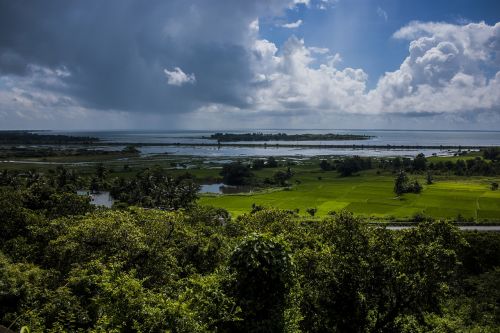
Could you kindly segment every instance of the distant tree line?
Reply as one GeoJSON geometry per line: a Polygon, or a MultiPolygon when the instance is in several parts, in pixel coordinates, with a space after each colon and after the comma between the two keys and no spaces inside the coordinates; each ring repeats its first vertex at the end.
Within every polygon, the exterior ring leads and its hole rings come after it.
{"type": "Polygon", "coordinates": [[[82,144],[86,144],[93,143],[99,141],[99,139],[94,137],[78,136],[61,135],[49,134],[45,134],[35,133],[27,131],[0,131],[0,144],[73,144],[77,143],[82,144]]]}
{"type": "Polygon", "coordinates": [[[277,170],[271,178],[267,177],[262,181],[257,179],[252,171],[253,170],[260,170],[264,168],[277,168],[279,165],[278,161],[271,155],[267,160],[261,159],[254,159],[250,164],[246,164],[239,161],[224,164],[220,173],[220,174],[225,185],[240,186],[244,185],[263,186],[271,185],[284,186],[288,186],[288,180],[292,178],[293,172],[289,166],[284,170],[277,170]]]}
{"type": "Polygon", "coordinates": [[[358,156],[354,156],[352,157],[347,157],[340,159],[336,159],[332,161],[322,160],[320,162],[320,166],[321,170],[326,171],[337,170],[341,176],[345,177],[350,176],[360,171],[365,170],[372,169],[374,166],[372,158],[362,158],[358,156]]]}
{"type": "Polygon", "coordinates": [[[254,141],[333,141],[356,140],[366,140],[371,138],[372,136],[351,134],[335,134],[331,133],[325,134],[297,134],[275,133],[215,133],[208,138],[222,142],[254,141]]]}
{"type": "Polygon", "coordinates": [[[9,158],[16,157],[21,158],[36,157],[40,158],[47,157],[64,157],[87,156],[107,156],[119,153],[124,154],[139,154],[140,151],[135,146],[127,146],[120,152],[109,150],[92,149],[82,148],[74,148],[42,147],[0,147],[0,158],[9,158]]]}
{"type": "Polygon", "coordinates": [[[396,172],[403,170],[407,172],[420,173],[427,171],[431,171],[435,174],[443,173],[446,174],[452,174],[460,176],[492,176],[500,174],[500,161],[496,158],[494,154],[484,152],[483,157],[478,156],[474,158],[464,159],[437,161],[433,161],[429,162],[427,158],[422,154],[418,154],[414,159],[404,158],[380,159],[378,162],[379,168],[392,170],[396,172]]]}

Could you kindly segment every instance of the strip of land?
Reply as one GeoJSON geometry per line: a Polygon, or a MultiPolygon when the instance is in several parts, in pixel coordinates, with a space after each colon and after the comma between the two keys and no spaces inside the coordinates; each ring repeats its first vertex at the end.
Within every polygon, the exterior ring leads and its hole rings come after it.
{"type": "Polygon", "coordinates": [[[352,134],[336,134],[332,133],[322,134],[297,134],[275,133],[216,133],[207,138],[221,142],[253,141],[334,141],[357,140],[367,140],[373,137],[372,136],[352,134]]]}

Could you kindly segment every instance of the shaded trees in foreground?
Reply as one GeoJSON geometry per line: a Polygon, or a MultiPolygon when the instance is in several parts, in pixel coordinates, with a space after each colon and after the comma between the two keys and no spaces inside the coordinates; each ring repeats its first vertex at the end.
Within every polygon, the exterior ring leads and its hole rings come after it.
{"type": "MultiPolygon", "coordinates": [[[[345,211],[318,221],[297,220],[291,212],[263,209],[231,220],[223,210],[206,207],[193,207],[183,212],[168,212],[152,209],[100,210],[80,216],[67,216],[51,219],[30,209],[9,204],[9,192],[2,192],[5,197],[1,208],[2,224],[24,226],[0,233],[0,324],[17,328],[26,324],[34,331],[109,331],[142,332],[150,331],[195,332],[401,332],[428,331],[452,319],[440,315],[447,292],[457,279],[464,254],[470,254],[461,233],[451,224],[444,222],[424,222],[412,229],[397,232],[370,226],[345,211]]],[[[482,268],[499,265],[495,255],[482,268]]],[[[495,324],[494,318],[488,317],[489,325],[495,324]]],[[[468,262],[481,253],[473,253],[468,262]]]]}

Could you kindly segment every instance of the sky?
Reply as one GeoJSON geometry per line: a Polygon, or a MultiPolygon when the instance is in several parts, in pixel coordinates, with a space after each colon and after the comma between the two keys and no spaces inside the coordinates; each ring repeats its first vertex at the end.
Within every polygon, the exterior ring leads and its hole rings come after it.
{"type": "Polygon", "coordinates": [[[80,130],[133,129],[246,129],[269,128],[375,129],[433,129],[498,130],[500,126],[500,0],[223,0],[80,0],[0,0],[0,129],[57,129],[80,130]]]}

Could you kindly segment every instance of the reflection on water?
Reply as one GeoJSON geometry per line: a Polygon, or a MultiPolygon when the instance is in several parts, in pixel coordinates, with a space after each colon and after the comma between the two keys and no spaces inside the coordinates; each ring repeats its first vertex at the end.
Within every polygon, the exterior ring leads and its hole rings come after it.
{"type": "MultiPolygon", "coordinates": [[[[189,143],[193,144],[200,143],[213,143],[217,141],[205,138],[216,132],[244,133],[255,132],[261,132],[267,134],[285,133],[290,135],[297,134],[329,134],[327,133],[366,135],[373,137],[368,140],[324,141],[292,141],[287,143],[300,144],[344,144],[348,146],[353,144],[362,145],[392,145],[459,146],[497,146],[500,141],[500,131],[471,131],[449,130],[410,130],[336,129],[247,129],[245,130],[217,130],[211,131],[205,130],[201,131],[185,130],[155,130],[103,131],[52,131],[53,134],[79,135],[97,137],[101,139],[103,143],[109,142],[118,143],[173,143],[189,143]]],[[[281,141],[269,141],[268,145],[287,142],[281,141]]]]}
{"type": "Polygon", "coordinates": [[[215,184],[205,184],[201,185],[200,192],[201,193],[224,194],[250,193],[254,189],[250,186],[232,186],[226,185],[222,183],[217,183],[215,184]]]}
{"type": "MultiPolygon", "coordinates": [[[[215,140],[207,139],[212,133],[225,131],[107,131],[85,132],[51,132],[55,134],[78,135],[97,137],[101,139],[104,146],[98,149],[105,149],[107,143],[119,144],[117,146],[111,146],[107,149],[122,149],[121,143],[135,143],[162,144],[158,146],[143,146],[139,148],[143,155],[158,154],[166,154],[212,157],[276,156],[350,156],[354,155],[378,157],[390,157],[394,156],[413,157],[419,153],[423,153],[427,156],[435,155],[452,155],[457,151],[459,146],[497,146],[500,142],[500,131],[444,131],[434,130],[430,131],[416,130],[364,130],[316,129],[288,130],[284,129],[266,130],[252,129],[254,130],[232,130],[227,132],[236,133],[246,133],[250,132],[299,134],[326,134],[330,133],[367,135],[373,137],[367,140],[327,141],[272,141],[266,142],[267,147],[259,146],[254,147],[210,146],[196,146],[196,144],[210,143],[215,144],[215,140]],[[394,146],[432,146],[436,149],[389,149],[384,147],[389,145],[394,146]],[[341,148],[319,148],[316,146],[332,145],[346,145],[341,148]],[[450,152],[439,147],[442,146],[449,146],[458,147],[450,152]],[[276,146],[276,144],[283,145],[292,144],[297,147],[288,147],[276,146]],[[353,145],[362,146],[366,149],[353,148],[353,145]],[[314,145],[314,147],[299,147],[302,145],[314,145]],[[194,146],[183,146],[177,144],[189,144],[194,146]],[[370,146],[377,146],[378,148],[366,148],[370,146]]],[[[265,142],[249,142],[258,145],[265,142]]]]}
{"type": "Polygon", "coordinates": [[[425,149],[371,149],[367,148],[363,149],[343,148],[311,148],[289,147],[238,147],[224,146],[220,147],[212,146],[144,146],[139,148],[143,155],[169,153],[167,154],[209,157],[235,157],[276,156],[348,156],[393,157],[399,156],[404,157],[413,157],[420,153],[429,156],[434,154],[442,156],[453,155],[457,150],[425,149]]]}
{"type": "Polygon", "coordinates": [[[111,208],[114,202],[114,201],[109,192],[107,191],[102,191],[98,193],[91,193],[88,191],[82,190],[78,190],[77,193],[79,195],[89,195],[91,198],[91,204],[95,205],[96,206],[103,206],[109,208],[111,208]]]}

